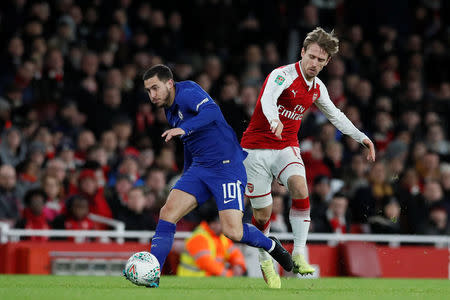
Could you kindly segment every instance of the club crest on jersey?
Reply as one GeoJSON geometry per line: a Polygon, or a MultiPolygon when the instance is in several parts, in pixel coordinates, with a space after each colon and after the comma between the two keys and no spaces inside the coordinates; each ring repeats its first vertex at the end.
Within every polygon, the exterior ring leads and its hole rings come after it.
{"type": "Polygon", "coordinates": [[[254,190],[254,185],[251,183],[247,183],[247,188],[250,193],[252,193],[254,190]]]}
{"type": "Polygon", "coordinates": [[[284,83],[285,79],[283,76],[279,75],[278,75],[275,80],[275,83],[279,84],[277,85],[282,85],[284,83]]]}
{"type": "Polygon", "coordinates": [[[316,101],[319,95],[318,92],[314,92],[312,99],[313,102],[316,101]]]}
{"type": "Polygon", "coordinates": [[[181,111],[179,109],[178,114],[179,117],[182,121],[184,118],[184,117],[181,111]]]}

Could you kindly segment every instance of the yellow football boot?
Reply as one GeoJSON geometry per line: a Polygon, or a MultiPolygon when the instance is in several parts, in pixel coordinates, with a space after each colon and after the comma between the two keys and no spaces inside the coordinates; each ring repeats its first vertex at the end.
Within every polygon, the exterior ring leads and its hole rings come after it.
{"type": "Polygon", "coordinates": [[[303,255],[299,254],[293,256],[292,257],[294,264],[293,272],[296,273],[303,275],[309,275],[314,273],[316,271],[315,270],[305,259],[303,255]]]}
{"type": "Polygon", "coordinates": [[[276,289],[280,289],[281,287],[281,280],[279,275],[275,271],[272,259],[264,261],[260,265],[263,276],[263,277],[269,288],[276,289]]]}

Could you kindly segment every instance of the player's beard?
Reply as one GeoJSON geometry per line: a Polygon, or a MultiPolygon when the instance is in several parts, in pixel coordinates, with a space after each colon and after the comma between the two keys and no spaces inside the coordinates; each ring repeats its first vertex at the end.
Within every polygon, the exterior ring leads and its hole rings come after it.
{"type": "Polygon", "coordinates": [[[165,98],[163,102],[163,106],[166,107],[170,107],[171,105],[172,104],[168,102],[170,102],[170,92],[168,88],[166,87],[167,96],[165,98]]]}
{"type": "Polygon", "coordinates": [[[166,92],[166,97],[159,101],[158,101],[155,103],[157,107],[168,107],[172,104],[168,103],[170,102],[170,92],[168,88],[166,87],[165,86],[166,92]]]}

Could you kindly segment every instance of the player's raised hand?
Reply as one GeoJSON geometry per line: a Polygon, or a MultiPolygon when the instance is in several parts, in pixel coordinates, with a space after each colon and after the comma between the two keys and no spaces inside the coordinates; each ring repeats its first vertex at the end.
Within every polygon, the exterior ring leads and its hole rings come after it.
{"type": "Polygon", "coordinates": [[[272,120],[270,124],[271,131],[277,138],[281,140],[282,138],[281,134],[284,126],[281,121],[277,120],[272,120]]]}
{"type": "Polygon", "coordinates": [[[370,139],[364,139],[362,142],[364,146],[368,148],[369,149],[369,153],[368,153],[366,158],[370,161],[375,162],[376,157],[374,144],[373,143],[370,139]]]}
{"type": "Polygon", "coordinates": [[[174,128],[167,130],[160,136],[165,137],[165,142],[171,141],[172,137],[183,135],[185,134],[185,131],[183,129],[179,128],[174,128]]]}

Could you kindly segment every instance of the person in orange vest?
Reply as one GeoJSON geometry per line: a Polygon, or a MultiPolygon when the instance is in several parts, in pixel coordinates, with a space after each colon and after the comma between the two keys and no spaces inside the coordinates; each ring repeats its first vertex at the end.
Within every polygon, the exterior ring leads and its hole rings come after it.
{"type": "Polygon", "coordinates": [[[246,269],[244,257],[239,248],[235,246],[233,242],[222,234],[222,228],[217,213],[208,216],[205,221],[202,221],[194,230],[192,236],[186,240],[184,252],[180,255],[180,262],[177,269],[177,275],[182,276],[198,277],[209,276],[224,276],[228,277],[235,276],[241,276],[245,274],[246,269]]]}

